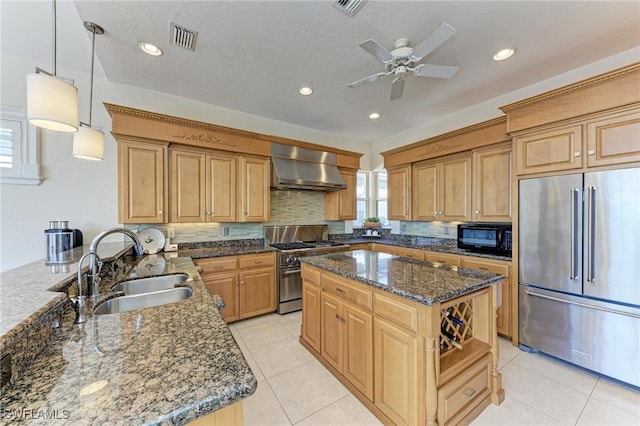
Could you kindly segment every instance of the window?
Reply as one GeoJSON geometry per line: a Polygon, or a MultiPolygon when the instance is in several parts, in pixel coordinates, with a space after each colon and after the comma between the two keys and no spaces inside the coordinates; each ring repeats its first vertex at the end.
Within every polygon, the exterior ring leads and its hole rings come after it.
{"type": "Polygon", "coordinates": [[[0,113],[0,183],[21,184],[39,185],[42,181],[38,159],[38,132],[34,126],[28,125],[23,108],[2,106],[0,113]]]}
{"type": "Polygon", "coordinates": [[[369,216],[369,172],[357,172],[356,203],[357,212],[356,221],[357,224],[362,224],[364,218],[369,216]]]}
{"type": "Polygon", "coordinates": [[[387,215],[387,173],[382,171],[374,173],[376,185],[375,183],[376,190],[375,193],[375,216],[379,217],[382,224],[388,224],[387,215]]]}

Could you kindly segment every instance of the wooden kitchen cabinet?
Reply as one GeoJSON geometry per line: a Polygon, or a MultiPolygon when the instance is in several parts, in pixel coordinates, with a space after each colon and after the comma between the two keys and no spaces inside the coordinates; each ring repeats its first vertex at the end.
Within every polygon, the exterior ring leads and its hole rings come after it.
{"type": "Polygon", "coordinates": [[[413,220],[422,221],[440,220],[445,221],[471,221],[471,155],[465,154],[445,157],[437,160],[430,160],[413,165],[413,179],[412,183],[413,205],[413,220]]]}
{"type": "Polygon", "coordinates": [[[512,151],[511,144],[473,151],[473,220],[483,222],[512,222],[511,204],[512,184],[512,151]]]}
{"type": "Polygon", "coordinates": [[[474,269],[504,275],[505,279],[500,284],[500,290],[498,293],[500,300],[499,306],[496,313],[496,324],[497,332],[506,337],[512,336],[511,327],[511,297],[512,291],[511,287],[512,283],[511,278],[511,263],[494,260],[490,260],[481,258],[473,258],[461,256],[461,266],[464,268],[474,269]]]}
{"type": "Polygon", "coordinates": [[[354,220],[357,218],[356,199],[357,175],[357,171],[349,169],[340,169],[339,171],[347,186],[346,189],[328,192],[325,193],[325,211],[324,215],[326,220],[354,220]]]}
{"type": "Polygon", "coordinates": [[[402,247],[397,247],[396,250],[396,255],[403,257],[420,260],[424,260],[424,251],[419,249],[408,248],[402,247]]]}
{"type": "Polygon", "coordinates": [[[320,324],[321,312],[321,291],[319,286],[314,284],[310,284],[307,278],[302,286],[303,314],[301,332],[301,337],[311,345],[316,352],[321,352],[321,336],[320,332],[321,328],[320,324]]]}
{"type": "Polygon", "coordinates": [[[236,166],[237,160],[235,156],[219,154],[212,154],[193,150],[171,149],[170,156],[171,184],[171,222],[184,222],[188,223],[207,222],[234,222],[236,218],[236,166]]]}
{"type": "Polygon", "coordinates": [[[616,165],[640,161],[640,110],[636,108],[630,111],[618,112],[599,119],[587,122],[587,167],[616,165]]]}
{"type": "Polygon", "coordinates": [[[583,168],[582,139],[582,125],[570,125],[564,127],[548,129],[530,134],[513,137],[516,154],[516,174],[520,175],[577,169],[583,168]]]}
{"type": "Polygon", "coordinates": [[[461,257],[454,254],[440,252],[430,251],[425,251],[425,260],[434,263],[438,263],[456,267],[460,267],[461,257]]]}
{"type": "Polygon", "coordinates": [[[397,251],[397,247],[389,245],[377,243],[372,243],[371,246],[371,250],[376,252],[385,253],[393,255],[396,255],[397,251]]]}
{"type": "Polygon", "coordinates": [[[120,223],[143,224],[166,223],[166,204],[168,200],[167,158],[167,144],[142,142],[132,139],[118,138],[118,219],[120,223]]]}
{"type": "Polygon", "coordinates": [[[251,255],[237,256],[229,256],[213,258],[198,259],[194,262],[203,268],[201,277],[210,293],[220,295],[225,303],[225,307],[222,311],[223,318],[229,323],[237,320],[244,319],[275,311],[276,307],[275,262],[275,255],[271,252],[251,255]]]}
{"type": "Polygon", "coordinates": [[[240,222],[265,222],[269,220],[270,214],[270,159],[266,157],[239,156],[240,172],[239,180],[240,184],[240,199],[239,203],[240,209],[238,217],[240,222]]]}
{"type": "Polygon", "coordinates": [[[412,177],[410,164],[400,167],[390,168],[387,172],[388,192],[387,190],[388,214],[388,220],[401,220],[406,221],[411,220],[411,208],[412,192],[411,179],[412,177]]]}
{"type": "Polygon", "coordinates": [[[327,292],[321,292],[321,355],[337,370],[369,399],[373,401],[373,379],[372,314],[358,308],[327,292]]]}

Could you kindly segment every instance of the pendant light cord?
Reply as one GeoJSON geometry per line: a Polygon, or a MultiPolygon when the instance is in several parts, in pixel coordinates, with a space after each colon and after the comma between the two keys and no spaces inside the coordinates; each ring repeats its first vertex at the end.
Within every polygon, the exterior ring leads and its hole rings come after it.
{"type": "Polygon", "coordinates": [[[92,48],[91,63],[90,86],[90,91],[89,114],[89,126],[91,129],[92,117],[92,100],[93,96],[94,74],[94,68],[95,46],[95,42],[96,30],[95,25],[92,29],[92,48]]]}
{"type": "Polygon", "coordinates": [[[56,8],[56,0],[53,0],[53,76],[55,77],[57,74],[57,68],[56,70],[57,64],[56,60],[57,48],[57,26],[56,21],[57,23],[56,8]]]}

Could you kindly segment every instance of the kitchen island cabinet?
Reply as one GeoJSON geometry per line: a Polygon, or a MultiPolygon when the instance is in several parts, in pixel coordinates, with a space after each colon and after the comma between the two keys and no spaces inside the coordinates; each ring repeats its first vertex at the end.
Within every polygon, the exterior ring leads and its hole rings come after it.
{"type": "Polygon", "coordinates": [[[361,250],[302,258],[303,285],[312,286],[320,296],[303,302],[303,319],[300,342],[317,358],[366,406],[386,424],[456,424],[471,422],[489,403],[500,404],[504,398],[500,374],[497,370],[498,354],[495,314],[497,291],[495,286],[504,276],[491,273],[441,265],[374,252],[361,250]],[[373,359],[373,400],[359,381],[366,376],[350,377],[345,356],[352,351],[360,362],[358,372],[370,372],[367,359],[373,359]],[[357,352],[344,348],[351,341],[357,341],[360,347],[357,352]],[[320,348],[306,337],[322,335],[320,348]],[[351,310],[355,311],[353,327],[346,318],[351,310]],[[311,311],[304,309],[313,304],[311,311]]]}

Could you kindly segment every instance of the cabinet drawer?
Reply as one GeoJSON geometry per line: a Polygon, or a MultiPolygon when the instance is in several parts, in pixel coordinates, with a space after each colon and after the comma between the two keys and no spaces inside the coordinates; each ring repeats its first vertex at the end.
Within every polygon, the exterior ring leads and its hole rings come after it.
{"type": "Polygon", "coordinates": [[[490,355],[486,355],[482,359],[449,382],[443,386],[438,391],[438,403],[437,416],[438,424],[442,425],[449,424],[455,424],[476,406],[489,396],[490,392],[489,385],[491,376],[490,361],[490,355]]]}
{"type": "Polygon", "coordinates": [[[346,282],[334,277],[325,275],[323,274],[321,278],[322,288],[338,296],[344,300],[349,301],[367,309],[372,310],[372,291],[358,288],[346,282]]]}
{"type": "Polygon", "coordinates": [[[235,271],[237,268],[237,257],[220,257],[218,258],[213,258],[199,259],[195,262],[197,266],[202,266],[204,273],[216,272],[235,271]]]}
{"type": "Polygon", "coordinates": [[[490,272],[502,275],[506,277],[510,277],[510,265],[481,260],[462,258],[462,267],[466,268],[473,269],[490,272]]]}
{"type": "Polygon", "coordinates": [[[320,284],[320,270],[317,269],[304,264],[303,263],[301,271],[301,277],[305,282],[319,286],[320,284]]]}
{"type": "Polygon", "coordinates": [[[396,255],[403,257],[420,260],[424,260],[424,251],[417,249],[407,248],[401,247],[397,247],[396,250],[396,255]]]}
{"type": "Polygon", "coordinates": [[[372,251],[389,254],[396,255],[397,249],[397,247],[383,244],[376,243],[372,243],[372,251]]]}
{"type": "Polygon", "coordinates": [[[258,267],[263,267],[274,266],[275,262],[273,253],[267,253],[263,254],[259,254],[239,257],[238,260],[239,265],[239,269],[244,269],[258,267]]]}
{"type": "Polygon", "coordinates": [[[434,263],[438,263],[456,267],[460,266],[460,257],[456,255],[446,253],[432,252],[425,252],[425,260],[434,263]]]}
{"type": "Polygon", "coordinates": [[[376,316],[383,317],[397,324],[405,327],[417,333],[417,310],[415,306],[411,306],[404,302],[382,295],[374,293],[375,311],[376,316]]]}

